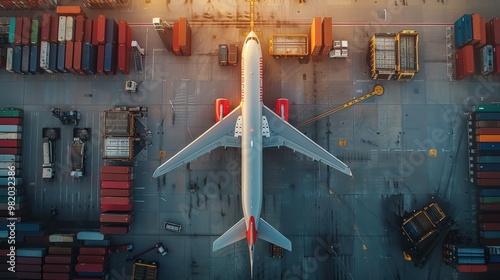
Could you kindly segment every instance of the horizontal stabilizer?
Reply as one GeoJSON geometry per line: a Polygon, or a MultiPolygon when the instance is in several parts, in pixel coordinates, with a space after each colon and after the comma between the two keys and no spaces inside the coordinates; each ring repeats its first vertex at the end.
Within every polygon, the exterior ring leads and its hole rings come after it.
{"type": "Polygon", "coordinates": [[[260,222],[258,228],[258,238],[279,246],[287,250],[291,251],[292,249],[292,245],[290,240],[288,239],[278,231],[265,221],[264,219],[260,218],[260,222]]]}
{"type": "Polygon", "coordinates": [[[213,246],[213,251],[216,251],[243,239],[246,237],[246,226],[244,218],[242,218],[239,222],[234,225],[222,235],[214,241],[213,246]]]}

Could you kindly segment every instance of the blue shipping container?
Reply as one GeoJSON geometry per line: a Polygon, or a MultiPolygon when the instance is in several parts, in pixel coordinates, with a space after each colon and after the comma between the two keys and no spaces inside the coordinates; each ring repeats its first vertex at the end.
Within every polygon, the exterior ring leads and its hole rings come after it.
{"type": "Polygon", "coordinates": [[[494,263],[500,263],[500,255],[490,255],[489,258],[489,262],[494,263]]]}
{"type": "Polygon", "coordinates": [[[463,32],[462,28],[463,28],[462,22],[462,18],[459,18],[454,24],[455,42],[455,46],[457,49],[462,47],[464,45],[463,42],[463,32]]]}
{"type": "Polygon", "coordinates": [[[0,155],[0,162],[5,161],[20,161],[20,156],[16,155],[13,155],[4,154],[0,155]]]}
{"type": "Polygon", "coordinates": [[[104,72],[108,72],[107,73],[116,71],[115,70],[115,49],[114,44],[106,44],[105,47],[104,69],[104,72]]]}
{"type": "Polygon", "coordinates": [[[480,189],[480,196],[483,197],[500,197],[500,189],[480,189]]]}
{"type": "Polygon", "coordinates": [[[45,257],[46,253],[46,248],[21,248],[16,250],[18,251],[16,252],[18,257],[39,257],[37,258],[45,257]]]}
{"type": "Polygon", "coordinates": [[[32,45],[31,48],[30,53],[30,57],[29,72],[32,74],[41,73],[39,65],[39,46],[37,45],[32,45]]]}
{"type": "Polygon", "coordinates": [[[500,164],[477,164],[477,170],[484,171],[500,171],[500,164]]]}
{"type": "Polygon", "coordinates": [[[29,72],[29,66],[30,50],[30,46],[26,45],[22,47],[22,57],[21,72],[25,74],[28,74],[29,72]]]}
{"type": "Polygon", "coordinates": [[[77,234],[77,240],[104,240],[104,234],[98,232],[82,231],[77,234]]]}
{"type": "Polygon", "coordinates": [[[49,70],[50,70],[54,73],[56,73],[57,69],[57,57],[58,59],[57,53],[57,49],[58,45],[55,43],[50,43],[50,47],[49,62],[49,70]]]}
{"type": "Polygon", "coordinates": [[[463,26],[462,24],[463,30],[463,39],[463,45],[465,45],[472,41],[473,40],[472,21],[472,14],[465,14],[463,17],[463,26]]]}
{"type": "Polygon", "coordinates": [[[481,238],[491,238],[489,239],[496,238],[500,238],[500,231],[480,231],[480,234],[481,238]]]}
{"type": "Polygon", "coordinates": [[[460,264],[485,264],[485,258],[483,257],[479,258],[471,257],[458,257],[457,259],[457,263],[460,264]]]}
{"type": "Polygon", "coordinates": [[[13,182],[15,185],[16,186],[21,186],[22,184],[22,178],[16,178],[15,181],[9,180],[9,178],[0,178],[0,186],[9,186],[9,182],[11,182],[11,186],[13,182]]]}
{"type": "Polygon", "coordinates": [[[457,254],[479,254],[484,255],[485,253],[485,248],[483,247],[457,247],[456,250],[457,254]]]}
{"type": "Polygon", "coordinates": [[[19,231],[39,231],[43,229],[44,228],[44,224],[40,222],[24,222],[16,224],[16,230],[19,231]]]}
{"type": "Polygon", "coordinates": [[[62,73],[66,73],[67,71],[65,68],[65,53],[66,47],[65,43],[60,43],[59,45],[58,43],[57,60],[57,71],[61,72],[62,73]]]}
{"type": "Polygon", "coordinates": [[[476,157],[476,162],[481,163],[500,163],[500,156],[478,156],[480,157],[476,157]]]}
{"type": "Polygon", "coordinates": [[[483,142],[478,144],[478,148],[481,150],[500,150],[500,143],[494,142],[483,142]]]}
{"type": "Polygon", "coordinates": [[[480,120],[488,120],[495,121],[500,120],[500,113],[474,113],[473,116],[474,119],[479,121],[480,120]]]}
{"type": "Polygon", "coordinates": [[[117,39],[117,29],[118,27],[116,21],[112,18],[106,18],[106,26],[105,43],[108,44],[115,44],[117,39]]]}
{"type": "Polygon", "coordinates": [[[16,18],[14,17],[10,17],[9,20],[9,29],[8,42],[13,45],[15,36],[16,18]]]}
{"type": "Polygon", "coordinates": [[[17,45],[13,47],[13,58],[12,67],[12,71],[16,73],[21,73],[21,69],[22,51],[22,47],[18,45],[17,45]]]}
{"type": "Polygon", "coordinates": [[[82,50],[82,64],[81,69],[86,73],[90,75],[92,75],[96,74],[96,68],[97,50],[97,46],[93,45],[89,42],[85,42],[83,45],[82,50]]]}

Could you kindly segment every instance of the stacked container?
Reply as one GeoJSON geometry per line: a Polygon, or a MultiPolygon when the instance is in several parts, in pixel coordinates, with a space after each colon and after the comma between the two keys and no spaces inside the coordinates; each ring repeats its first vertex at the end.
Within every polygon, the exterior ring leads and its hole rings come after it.
{"type": "Polygon", "coordinates": [[[314,17],[310,28],[310,34],[309,32],[310,40],[310,52],[313,57],[320,55],[323,47],[323,34],[322,21],[321,17],[314,17]]]}
{"type": "Polygon", "coordinates": [[[476,184],[479,189],[479,218],[480,244],[485,245],[500,245],[500,213],[500,105],[479,105],[474,107],[474,112],[470,115],[470,119],[468,123],[469,136],[469,165],[470,181],[476,184]]]}
{"type": "Polygon", "coordinates": [[[108,269],[107,255],[108,251],[107,247],[81,247],[79,253],[77,257],[77,263],[75,267],[76,275],[78,276],[73,279],[94,279],[90,277],[94,277],[97,279],[101,279],[101,277],[106,277],[108,269]]]}
{"type": "Polygon", "coordinates": [[[83,3],[86,7],[94,9],[105,9],[120,8],[127,7],[129,4],[129,0],[82,0],[83,3]]]}
{"type": "Polygon", "coordinates": [[[489,263],[487,264],[488,268],[488,271],[500,271],[500,247],[491,246],[487,246],[486,249],[488,250],[489,256],[489,263]]]}
{"type": "Polygon", "coordinates": [[[186,18],[181,17],[178,21],[174,22],[173,31],[173,51],[174,55],[181,56],[191,56],[191,28],[186,18]]]}
{"type": "Polygon", "coordinates": [[[130,64],[131,38],[131,29],[127,22],[121,19],[118,24],[118,46],[117,65],[118,70],[125,74],[130,74],[130,64]]]}
{"type": "Polygon", "coordinates": [[[0,8],[4,10],[20,10],[22,9],[27,10],[46,9],[50,9],[54,8],[57,4],[58,0],[40,0],[36,1],[24,0],[10,0],[6,1],[1,1],[0,4],[0,8]]]}
{"type": "Polygon", "coordinates": [[[330,51],[333,47],[333,43],[332,24],[332,18],[330,17],[324,17],[322,23],[322,35],[323,45],[321,53],[324,56],[328,56],[330,51]]]}
{"type": "Polygon", "coordinates": [[[70,247],[63,247],[53,246],[48,248],[48,254],[44,257],[43,274],[43,279],[70,279],[73,275],[74,268],[75,262],[75,257],[73,253],[73,249],[70,247]]]}
{"type": "Polygon", "coordinates": [[[128,166],[101,166],[101,208],[102,212],[100,216],[101,228],[101,233],[108,234],[126,234],[133,220],[132,211],[133,207],[132,200],[132,182],[133,178],[132,167],[128,166]]]}
{"type": "MultiPolygon", "coordinates": [[[[19,223],[25,214],[25,210],[26,206],[24,190],[22,184],[22,157],[21,159],[22,144],[23,110],[15,108],[7,108],[0,111],[0,217],[16,217],[19,223]],[[13,216],[9,210],[8,200],[11,195],[15,195],[16,202],[14,214],[13,216]],[[12,187],[16,188],[13,191],[12,187]]],[[[1,231],[6,230],[2,228],[1,231]]]]}
{"type": "Polygon", "coordinates": [[[27,247],[25,248],[17,249],[16,254],[17,255],[16,276],[19,279],[43,279],[42,276],[43,267],[44,267],[43,260],[47,253],[47,248],[31,248],[27,247]]]}
{"type": "Polygon", "coordinates": [[[444,244],[443,249],[443,259],[444,263],[453,267],[459,272],[484,272],[489,271],[486,264],[487,262],[486,251],[484,247],[478,246],[457,245],[451,244],[444,244]]]}

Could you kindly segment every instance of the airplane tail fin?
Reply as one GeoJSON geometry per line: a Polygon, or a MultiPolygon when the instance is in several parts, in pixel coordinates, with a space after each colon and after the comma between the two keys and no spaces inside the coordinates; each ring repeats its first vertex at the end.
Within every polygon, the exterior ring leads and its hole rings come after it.
{"type": "Polygon", "coordinates": [[[290,251],[292,250],[292,246],[291,241],[265,221],[264,219],[260,218],[260,222],[258,228],[258,238],[279,246],[285,249],[290,251]]]}
{"type": "Polygon", "coordinates": [[[225,232],[225,233],[215,240],[213,244],[213,251],[216,251],[227,246],[245,238],[246,236],[246,226],[244,218],[242,218],[242,219],[225,232]]]}

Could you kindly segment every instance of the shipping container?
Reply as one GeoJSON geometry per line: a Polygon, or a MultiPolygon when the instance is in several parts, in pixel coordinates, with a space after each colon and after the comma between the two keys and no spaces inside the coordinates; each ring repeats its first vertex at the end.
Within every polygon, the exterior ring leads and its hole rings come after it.
{"type": "Polygon", "coordinates": [[[182,17],[179,20],[179,40],[178,42],[181,53],[185,56],[190,56],[191,54],[191,28],[186,18],[182,17]]]}
{"type": "Polygon", "coordinates": [[[104,247],[112,245],[109,239],[104,239],[106,240],[83,240],[83,246],[98,247],[104,247]]]}
{"type": "Polygon", "coordinates": [[[487,39],[486,29],[486,25],[484,17],[481,16],[480,19],[480,29],[481,36],[480,40],[475,46],[476,48],[480,48],[486,45],[487,39]]]}
{"type": "Polygon", "coordinates": [[[104,67],[105,49],[105,45],[101,45],[101,44],[97,46],[97,61],[96,66],[97,64],[96,71],[99,74],[104,74],[104,67]]]}
{"type": "Polygon", "coordinates": [[[14,50],[12,47],[8,47],[6,53],[6,65],[5,69],[9,72],[14,72],[13,67],[14,54],[14,50]]]}
{"type": "Polygon", "coordinates": [[[479,197],[479,200],[480,204],[499,204],[500,202],[500,197],[479,197]]]}
{"type": "Polygon", "coordinates": [[[86,74],[82,69],[82,52],[83,44],[80,40],[80,42],[74,42],[73,55],[73,68],[77,73],[81,75],[85,75],[86,74]]]}
{"type": "Polygon", "coordinates": [[[32,45],[30,49],[30,55],[29,62],[30,60],[29,67],[29,73],[34,74],[38,73],[42,73],[40,68],[39,65],[39,46],[37,45],[32,45]]]}
{"type": "Polygon", "coordinates": [[[101,181],[101,188],[106,189],[130,189],[132,184],[132,182],[128,182],[112,181],[101,181]]]}
{"type": "Polygon", "coordinates": [[[23,18],[22,29],[21,40],[21,44],[24,45],[28,45],[30,44],[31,32],[31,18],[23,18]]]}
{"type": "Polygon", "coordinates": [[[89,42],[85,42],[83,45],[82,50],[82,65],[81,67],[84,72],[90,75],[93,75],[97,73],[96,70],[97,50],[97,46],[93,45],[89,42]]]}
{"type": "Polygon", "coordinates": [[[0,147],[0,154],[8,154],[21,155],[21,148],[4,148],[0,147]]]}
{"type": "Polygon", "coordinates": [[[100,230],[101,233],[106,234],[127,234],[129,230],[129,226],[113,226],[101,225],[100,230]]]}
{"type": "Polygon", "coordinates": [[[418,32],[411,30],[403,30],[396,35],[397,54],[396,57],[396,80],[401,81],[408,81],[412,79],[415,74],[419,72],[419,60],[418,37],[418,32]]]}
{"type": "Polygon", "coordinates": [[[104,122],[105,128],[104,135],[109,136],[127,136],[132,137],[134,133],[134,117],[132,113],[128,111],[118,111],[108,110],[110,111],[105,111],[104,116],[104,122]]]}
{"type": "Polygon", "coordinates": [[[60,43],[58,44],[57,57],[57,71],[62,73],[66,73],[67,71],[65,67],[66,49],[66,44],[64,43],[60,43]]]}
{"type": "Polygon", "coordinates": [[[370,53],[370,63],[371,75],[372,79],[377,80],[391,80],[396,73],[396,38],[395,34],[389,33],[384,34],[376,34],[371,38],[370,43],[369,49],[370,53]]]}
{"type": "Polygon", "coordinates": [[[38,20],[32,20],[31,27],[31,32],[30,43],[33,45],[38,45],[40,41],[40,24],[38,20]]]}
{"type": "Polygon", "coordinates": [[[327,56],[332,48],[333,48],[332,27],[332,18],[330,17],[326,17],[324,18],[323,19],[322,25],[323,35],[323,45],[322,54],[323,56],[327,56]]]}
{"type": "Polygon", "coordinates": [[[71,264],[75,261],[74,260],[73,256],[69,255],[46,255],[45,258],[45,263],[50,264],[71,264]]]}
{"type": "Polygon", "coordinates": [[[101,196],[103,197],[107,196],[120,197],[127,197],[132,195],[132,191],[129,189],[101,189],[101,196]]]}
{"type": "Polygon", "coordinates": [[[19,248],[16,253],[18,257],[31,257],[40,258],[45,257],[45,256],[47,252],[46,248],[19,248]]]}
{"type": "Polygon", "coordinates": [[[500,135],[500,128],[478,128],[474,131],[476,135],[500,135]]]}
{"type": "Polygon", "coordinates": [[[62,43],[66,41],[66,25],[67,21],[65,16],[59,16],[59,20],[58,22],[59,26],[58,27],[58,31],[57,42],[62,43]]]}
{"type": "Polygon", "coordinates": [[[466,44],[472,44],[473,42],[472,20],[472,15],[470,14],[464,14],[464,16],[462,18],[463,29],[464,35],[464,39],[463,43],[466,44]]]}
{"type": "Polygon", "coordinates": [[[473,126],[478,127],[476,128],[482,127],[486,127],[493,128],[500,127],[500,121],[475,121],[477,122],[473,122],[473,126]]]}
{"type": "Polygon", "coordinates": [[[79,254],[82,255],[96,255],[103,256],[107,255],[107,248],[103,247],[81,247],[79,251],[79,254]]]}
{"type": "Polygon", "coordinates": [[[457,49],[463,47],[464,43],[464,33],[463,28],[462,17],[456,20],[454,24],[454,30],[455,46],[457,49]]]}
{"type": "Polygon", "coordinates": [[[105,236],[102,234],[98,232],[90,231],[82,231],[77,234],[77,240],[104,240],[105,236]]]}
{"type": "Polygon", "coordinates": [[[72,271],[72,265],[62,264],[44,264],[43,267],[43,271],[46,272],[67,273],[73,272],[72,271]]]}
{"type": "Polygon", "coordinates": [[[93,20],[92,27],[92,35],[91,39],[92,45],[98,45],[99,43],[97,38],[99,37],[97,35],[99,27],[98,26],[98,20],[96,19],[97,20],[93,20]]]}
{"type": "MultiPolygon", "coordinates": [[[[103,159],[108,159],[128,161],[132,160],[134,156],[133,153],[133,138],[129,137],[104,137],[104,144],[103,159]]],[[[112,178],[110,177],[103,177],[106,178],[112,178]]],[[[108,180],[112,181],[109,179],[104,179],[108,180]]]]}
{"type": "Polygon", "coordinates": [[[79,14],[76,18],[75,30],[74,35],[74,41],[77,42],[82,42],[84,38],[85,20],[84,16],[80,15],[79,14]]]}
{"type": "Polygon", "coordinates": [[[117,66],[118,70],[126,74],[129,74],[126,72],[127,66],[126,68],[127,58],[127,48],[126,44],[120,44],[118,45],[117,54],[117,66]]]}
{"type": "Polygon", "coordinates": [[[179,45],[179,22],[177,21],[175,21],[173,27],[173,47],[172,45],[174,55],[182,55],[179,45]]]}
{"type": "MultiPolygon", "coordinates": [[[[478,163],[500,163],[500,156],[478,156],[476,157],[472,157],[472,161],[478,163]]],[[[500,178],[500,177],[494,177],[496,178],[500,178]]]]}
{"type": "MultiPolygon", "coordinates": [[[[480,171],[500,171],[500,164],[477,164],[476,167],[477,170],[480,171]]],[[[0,141],[2,141],[1,139],[0,141]]]]}
{"type": "Polygon", "coordinates": [[[50,52],[50,44],[46,41],[42,41],[40,47],[40,68],[44,70],[49,73],[53,73],[52,72],[49,68],[50,52]]]}
{"type": "Polygon", "coordinates": [[[477,178],[482,178],[486,179],[493,178],[500,178],[500,172],[477,172],[476,175],[477,178]]]}
{"type": "Polygon", "coordinates": [[[113,44],[105,44],[105,49],[104,60],[103,71],[107,74],[111,74],[115,75],[116,73],[116,54],[115,45],[113,44]]]}
{"type": "Polygon", "coordinates": [[[494,49],[493,53],[494,61],[494,73],[496,74],[500,74],[500,46],[495,46],[494,49]]]}
{"type": "Polygon", "coordinates": [[[19,264],[25,264],[38,265],[40,266],[43,262],[43,257],[19,257],[19,255],[16,259],[16,262],[19,264]]]}
{"type": "Polygon", "coordinates": [[[103,223],[113,223],[130,224],[132,221],[132,215],[127,213],[103,213],[101,214],[100,215],[100,222],[103,223]]]}
{"type": "Polygon", "coordinates": [[[18,161],[22,160],[21,159],[21,157],[17,155],[11,155],[1,154],[0,157],[0,162],[18,161]]]}
{"type": "Polygon", "coordinates": [[[480,230],[489,231],[500,231],[500,220],[499,220],[495,223],[480,223],[479,228],[480,230]]]}
{"type": "Polygon", "coordinates": [[[77,258],[78,263],[105,263],[107,260],[107,256],[105,255],[79,255],[77,258]]]}
{"type": "Polygon", "coordinates": [[[118,31],[118,26],[116,22],[113,18],[106,18],[105,39],[105,43],[115,45],[117,41],[118,31]]]}
{"type": "Polygon", "coordinates": [[[74,252],[75,251],[73,247],[52,246],[51,246],[48,249],[49,254],[54,255],[72,255],[74,252]]]}
{"type": "Polygon", "coordinates": [[[17,147],[21,147],[22,143],[22,141],[16,140],[15,140],[4,139],[0,140],[0,147],[8,147],[12,148],[17,147]]]}
{"type": "Polygon", "coordinates": [[[58,5],[56,9],[56,13],[61,16],[71,16],[84,15],[84,13],[81,7],[79,6],[62,6],[58,5]]]}
{"type": "Polygon", "coordinates": [[[14,17],[10,17],[9,20],[9,30],[8,41],[10,44],[14,44],[16,31],[16,18],[14,17]]]}
{"type": "MultiPolygon", "coordinates": [[[[500,188],[496,188],[494,189],[480,189],[479,191],[479,195],[482,197],[500,197],[500,188]]],[[[491,222],[491,220],[483,220],[479,219],[480,221],[487,222],[491,222]]],[[[499,215],[495,217],[499,217],[498,218],[496,221],[500,222],[500,213],[499,215]]]]}
{"type": "Polygon", "coordinates": [[[127,44],[127,36],[128,36],[127,34],[129,26],[127,22],[124,20],[119,20],[118,25],[118,44],[127,44]]]}
{"type": "MultiPolygon", "coordinates": [[[[110,174],[112,173],[101,173],[101,180],[104,181],[132,181],[133,177],[132,173],[110,174]]],[[[11,141],[13,140],[9,140],[7,141],[11,141]]],[[[106,138],[109,139],[111,138],[106,138]]]]}
{"type": "Polygon", "coordinates": [[[41,28],[41,41],[47,41],[47,43],[50,39],[51,23],[51,15],[47,13],[44,13],[42,17],[41,28]]]}
{"type": "Polygon", "coordinates": [[[479,52],[480,56],[479,57],[479,68],[481,72],[481,74],[486,75],[493,72],[494,71],[493,60],[493,48],[491,45],[487,45],[483,47],[482,47],[479,52]]]}
{"type": "Polygon", "coordinates": [[[489,34],[487,34],[487,38],[489,35],[489,39],[488,44],[490,44],[496,46],[500,45],[500,18],[494,18],[489,21],[489,34]]]}
{"type": "MultiPolygon", "coordinates": [[[[22,125],[23,123],[23,119],[21,118],[0,118],[0,125],[22,125]]],[[[1,136],[0,139],[2,139],[1,136]]]]}
{"type": "Polygon", "coordinates": [[[20,223],[16,224],[16,230],[19,231],[39,231],[44,229],[45,228],[45,224],[42,222],[22,222],[24,223],[20,223]]]}
{"type": "Polygon", "coordinates": [[[102,263],[101,264],[95,263],[78,263],[75,267],[75,271],[80,272],[103,272],[106,267],[106,264],[102,263]]]}
{"type": "Polygon", "coordinates": [[[499,187],[500,189],[500,178],[495,178],[497,179],[477,179],[476,185],[479,187],[499,187]]]}
{"type": "Polygon", "coordinates": [[[238,46],[235,44],[229,44],[228,47],[228,58],[227,60],[229,65],[237,65],[238,61],[238,46]]]}
{"type": "Polygon", "coordinates": [[[0,132],[22,132],[22,126],[14,125],[0,125],[0,132]]]}
{"type": "Polygon", "coordinates": [[[16,17],[15,30],[14,38],[14,42],[12,42],[16,45],[21,45],[22,41],[23,22],[23,18],[21,17],[16,17]]]}
{"type": "MultiPolygon", "coordinates": [[[[50,24],[51,23],[49,36],[50,40],[49,42],[52,43],[58,43],[59,31],[59,16],[55,15],[52,15],[50,24]]],[[[65,25],[65,20],[64,23],[65,25]]]]}
{"type": "Polygon", "coordinates": [[[22,54],[21,69],[21,73],[24,74],[28,74],[29,72],[30,47],[29,45],[24,45],[22,48],[22,54]]]}
{"type": "Polygon", "coordinates": [[[100,44],[105,44],[106,42],[106,17],[103,15],[98,15],[97,24],[96,34],[97,42],[100,44]]]}
{"type": "Polygon", "coordinates": [[[458,50],[455,55],[456,75],[456,79],[460,80],[465,78],[470,75],[474,74],[474,51],[472,46],[468,45],[458,50]]]}
{"type": "MultiPolygon", "coordinates": [[[[25,272],[17,271],[16,274],[15,273],[17,279],[34,279],[38,280],[42,279],[42,274],[38,272],[25,272]]],[[[9,273],[11,273],[10,271],[9,273]]]]}
{"type": "Polygon", "coordinates": [[[481,40],[481,16],[478,14],[473,13],[472,16],[472,40],[470,43],[473,45],[478,45],[481,40]]]}
{"type": "Polygon", "coordinates": [[[92,39],[93,23],[94,21],[90,19],[86,19],[85,22],[84,33],[84,37],[83,41],[88,43],[92,43],[92,39]]]}
{"type": "Polygon", "coordinates": [[[113,205],[128,205],[132,202],[131,197],[101,197],[100,202],[101,200],[101,204],[103,204],[108,205],[106,204],[113,205]]]}
{"type": "Polygon", "coordinates": [[[310,28],[310,46],[311,56],[317,56],[320,54],[322,47],[323,41],[322,34],[322,30],[321,17],[314,17],[310,28]]]}
{"type": "Polygon", "coordinates": [[[42,272],[42,267],[41,265],[31,264],[17,264],[16,267],[16,271],[29,272],[42,272]]]}
{"type": "Polygon", "coordinates": [[[49,62],[49,69],[52,73],[56,73],[58,70],[57,71],[57,67],[58,53],[57,55],[58,48],[58,44],[54,43],[50,43],[50,47],[49,62]]]}
{"type": "Polygon", "coordinates": [[[486,239],[493,239],[491,238],[499,239],[500,237],[500,231],[480,231],[480,237],[486,239]]]}
{"type": "Polygon", "coordinates": [[[475,138],[476,142],[500,142],[500,135],[477,135],[475,138]]]}
{"type": "Polygon", "coordinates": [[[75,25],[75,18],[71,16],[67,16],[66,19],[66,26],[65,37],[65,41],[74,41],[75,25]]]}
{"type": "Polygon", "coordinates": [[[13,46],[13,54],[12,67],[12,71],[15,73],[21,73],[22,52],[22,46],[18,45],[14,45],[16,46],[13,46]]]}
{"type": "Polygon", "coordinates": [[[74,50],[74,42],[72,41],[66,41],[65,58],[65,66],[64,66],[67,71],[74,74],[78,74],[73,68],[73,64],[74,54],[73,56],[74,50]]]}
{"type": "Polygon", "coordinates": [[[71,273],[58,273],[48,272],[44,272],[43,275],[43,279],[46,280],[65,280],[76,279],[78,278],[73,278],[71,273]]]}
{"type": "Polygon", "coordinates": [[[131,166],[101,166],[100,172],[103,173],[115,173],[113,174],[120,173],[124,174],[131,173],[132,173],[133,169],[131,166]]]}
{"type": "Polygon", "coordinates": [[[110,204],[101,204],[101,211],[131,211],[133,208],[133,204],[131,203],[126,205],[110,204]]]}

